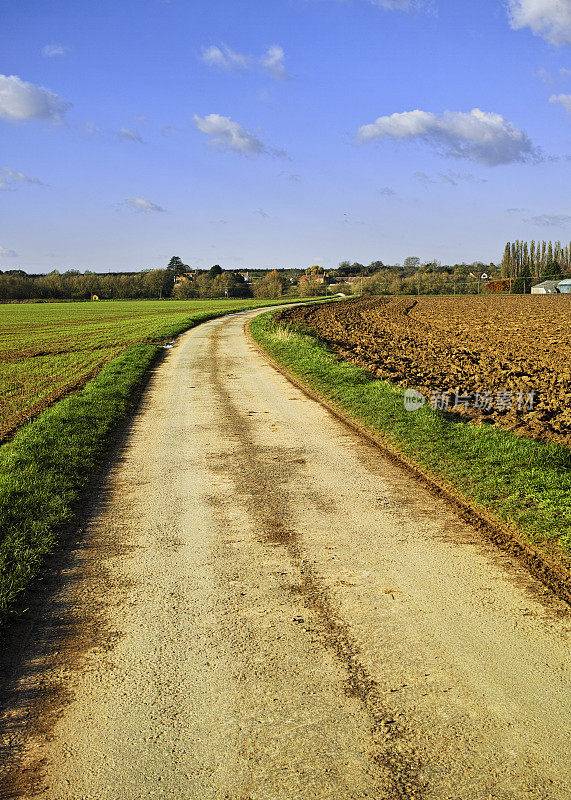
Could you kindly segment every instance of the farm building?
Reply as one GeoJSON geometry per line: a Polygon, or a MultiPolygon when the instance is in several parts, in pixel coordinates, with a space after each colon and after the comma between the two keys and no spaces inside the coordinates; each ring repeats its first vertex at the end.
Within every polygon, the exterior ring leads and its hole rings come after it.
{"type": "Polygon", "coordinates": [[[567,278],[559,282],[557,288],[560,293],[567,293],[571,294],[571,278],[567,278]]]}
{"type": "Polygon", "coordinates": [[[545,280],[531,288],[531,294],[547,294],[558,293],[558,286],[561,282],[558,280],[545,280]]]}

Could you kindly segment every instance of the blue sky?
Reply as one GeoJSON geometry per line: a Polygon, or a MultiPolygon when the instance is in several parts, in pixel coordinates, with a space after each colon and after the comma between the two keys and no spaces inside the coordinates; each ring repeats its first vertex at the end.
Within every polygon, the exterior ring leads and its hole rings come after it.
{"type": "Polygon", "coordinates": [[[342,259],[399,263],[409,254],[446,263],[499,260],[507,239],[571,239],[569,185],[571,130],[571,0],[240,0],[100,0],[96,3],[67,0],[0,0],[0,269],[19,268],[32,272],[74,268],[101,271],[164,266],[174,253],[192,266],[205,268],[219,262],[224,268],[334,266],[342,259]]]}

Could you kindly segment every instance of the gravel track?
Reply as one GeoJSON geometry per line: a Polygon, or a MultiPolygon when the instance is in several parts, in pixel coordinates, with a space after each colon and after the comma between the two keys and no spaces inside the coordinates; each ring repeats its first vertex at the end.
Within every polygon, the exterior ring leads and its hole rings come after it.
{"type": "Polygon", "coordinates": [[[9,656],[13,677],[5,686],[2,729],[2,797],[37,797],[53,800],[183,799],[248,800],[399,798],[478,800],[524,798],[571,798],[569,610],[510,557],[496,550],[447,506],[295,388],[266,362],[244,335],[243,322],[259,311],[202,324],[182,337],[155,372],[117,460],[100,489],[94,512],[69,556],[61,561],[36,615],[33,633],[9,656]]]}

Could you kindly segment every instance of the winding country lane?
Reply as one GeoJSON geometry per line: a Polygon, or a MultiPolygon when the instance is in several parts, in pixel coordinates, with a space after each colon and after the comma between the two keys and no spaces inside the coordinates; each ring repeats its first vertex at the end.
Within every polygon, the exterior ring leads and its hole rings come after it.
{"type": "Polygon", "coordinates": [[[571,798],[570,617],[563,603],[553,599],[518,564],[486,542],[445,505],[291,385],[267,363],[247,339],[242,326],[256,311],[206,323],[182,336],[155,373],[113,469],[102,486],[94,511],[18,661],[1,732],[5,797],[39,797],[48,800],[276,800],[394,798],[462,800],[571,798]]]}

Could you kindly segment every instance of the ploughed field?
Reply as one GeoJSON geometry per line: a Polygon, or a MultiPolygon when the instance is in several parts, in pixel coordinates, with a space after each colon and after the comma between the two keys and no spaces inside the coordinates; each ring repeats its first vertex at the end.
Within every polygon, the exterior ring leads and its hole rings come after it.
{"type": "Polygon", "coordinates": [[[571,445],[571,295],[529,296],[384,298],[356,298],[333,304],[286,309],[277,313],[280,322],[315,334],[345,359],[364,366],[375,376],[421,392],[428,403],[443,410],[464,415],[476,421],[500,424],[527,436],[571,445]]]}
{"type": "Polygon", "coordinates": [[[138,342],[151,342],[169,335],[169,328],[177,332],[188,318],[198,321],[203,316],[264,304],[269,301],[233,300],[170,301],[119,301],[84,303],[10,304],[0,306],[0,443],[21,425],[70,392],[80,388],[108,362],[138,342]]]}

